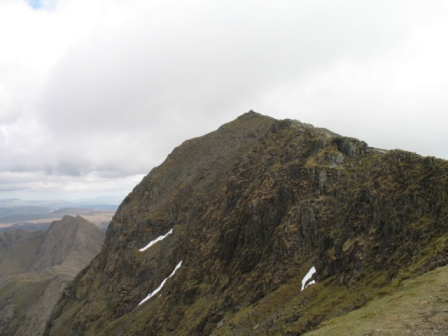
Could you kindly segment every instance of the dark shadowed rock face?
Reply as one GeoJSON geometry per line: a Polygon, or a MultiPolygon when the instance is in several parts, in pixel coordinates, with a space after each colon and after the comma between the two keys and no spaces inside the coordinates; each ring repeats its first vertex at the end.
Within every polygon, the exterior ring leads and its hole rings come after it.
{"type": "Polygon", "coordinates": [[[392,290],[404,279],[421,274],[447,263],[447,219],[448,165],[446,161],[397,150],[385,152],[370,147],[364,142],[296,121],[288,120],[280,121],[251,112],[205,136],[187,141],[173,151],[162,165],[153,169],[123,202],[108,229],[102,251],[75,280],[59,303],[46,330],[47,335],[255,335],[273,334],[297,335],[317,327],[322,321],[351,311],[392,290]],[[316,272],[305,284],[302,279],[314,265],[316,272]],[[142,251],[150,242],[160,238],[156,243],[142,251]],[[150,299],[139,305],[151,292],[150,299]],[[302,286],[316,282],[302,291],[302,286]]]}
{"type": "Polygon", "coordinates": [[[75,217],[66,216],[61,220],[53,222],[46,232],[28,232],[20,230],[0,233],[0,264],[1,268],[0,279],[0,335],[16,336],[37,336],[43,333],[46,323],[56,303],[61,297],[64,290],[79,271],[86,267],[89,263],[99,252],[105,235],[98,227],[79,216],[75,217]]]}

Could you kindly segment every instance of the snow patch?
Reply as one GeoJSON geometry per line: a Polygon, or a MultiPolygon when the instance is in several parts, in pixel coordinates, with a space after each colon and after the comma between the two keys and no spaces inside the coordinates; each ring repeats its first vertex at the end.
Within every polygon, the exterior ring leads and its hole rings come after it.
{"type": "Polygon", "coordinates": [[[302,291],[309,286],[316,283],[315,282],[314,280],[308,282],[316,272],[316,270],[314,266],[313,266],[308,272],[302,280],[302,286],[301,291],[302,291]]]}
{"type": "Polygon", "coordinates": [[[147,245],[143,248],[139,249],[140,252],[142,252],[149,248],[153,245],[159,241],[163,240],[165,238],[174,231],[173,230],[172,228],[169,232],[164,235],[160,236],[152,241],[147,245]]]}
{"type": "Polygon", "coordinates": [[[177,265],[173,271],[167,278],[163,280],[159,287],[152,292],[144,299],[138,304],[140,305],[144,303],[144,302],[148,300],[159,292],[162,288],[167,280],[174,275],[177,270],[177,269],[181,267],[182,261],[180,261],[177,265]]]}

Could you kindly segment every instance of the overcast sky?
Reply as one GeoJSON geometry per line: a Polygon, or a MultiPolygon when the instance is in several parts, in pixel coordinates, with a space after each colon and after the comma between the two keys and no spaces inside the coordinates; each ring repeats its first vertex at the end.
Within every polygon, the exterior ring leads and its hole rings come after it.
{"type": "Polygon", "coordinates": [[[271,117],[295,119],[366,141],[370,146],[389,149],[400,148],[426,156],[448,158],[448,0],[309,1],[219,0],[208,1],[168,0],[0,0],[0,198],[49,199],[59,198],[72,199],[102,195],[124,197],[155,166],[159,165],[173,149],[187,139],[205,134],[251,109],[271,117]]]}

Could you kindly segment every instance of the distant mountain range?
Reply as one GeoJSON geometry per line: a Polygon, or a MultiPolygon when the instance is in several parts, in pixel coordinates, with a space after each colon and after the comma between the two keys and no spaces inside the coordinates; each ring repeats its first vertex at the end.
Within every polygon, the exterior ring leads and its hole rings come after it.
{"type": "Polygon", "coordinates": [[[22,207],[31,211],[39,211],[39,209],[47,209],[54,210],[66,207],[73,207],[93,209],[99,209],[116,210],[123,199],[104,196],[95,198],[75,200],[25,200],[16,198],[4,199],[0,199],[0,211],[8,209],[13,209],[22,207]]]}
{"type": "Polygon", "coordinates": [[[0,233],[0,335],[19,336],[37,336],[42,334],[47,319],[57,301],[67,289],[71,280],[99,253],[105,235],[103,230],[81,217],[64,216],[61,220],[53,222],[47,231],[31,232],[20,230],[14,230],[0,233]]]}
{"type": "Polygon", "coordinates": [[[120,200],[115,198],[103,197],[98,198],[73,201],[59,200],[24,200],[15,198],[9,199],[0,199],[0,232],[15,229],[22,229],[34,231],[46,230],[52,221],[60,219],[65,215],[82,215],[89,220],[101,228],[105,229],[109,223],[118,206],[120,200]]]}

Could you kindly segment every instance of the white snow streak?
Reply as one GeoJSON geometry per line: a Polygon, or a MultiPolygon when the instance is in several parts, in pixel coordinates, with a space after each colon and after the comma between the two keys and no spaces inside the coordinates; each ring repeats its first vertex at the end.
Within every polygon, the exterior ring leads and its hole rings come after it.
{"type": "Polygon", "coordinates": [[[307,285],[307,281],[309,281],[312,277],[316,271],[315,267],[313,266],[308,272],[305,276],[302,281],[302,286],[301,291],[302,291],[309,286],[313,284],[315,284],[315,282],[314,280],[310,281],[307,285]]]}
{"type": "Polygon", "coordinates": [[[139,249],[140,252],[142,252],[144,251],[159,241],[163,240],[165,238],[170,234],[171,234],[173,230],[172,228],[169,232],[164,235],[160,236],[154,240],[152,241],[147,245],[143,248],[139,249]]]}
{"type": "Polygon", "coordinates": [[[157,294],[162,288],[167,280],[174,275],[178,268],[180,268],[182,261],[180,261],[177,265],[173,271],[167,278],[163,280],[159,287],[149,294],[146,298],[142,300],[139,304],[140,305],[149,299],[153,296],[157,294]]]}

